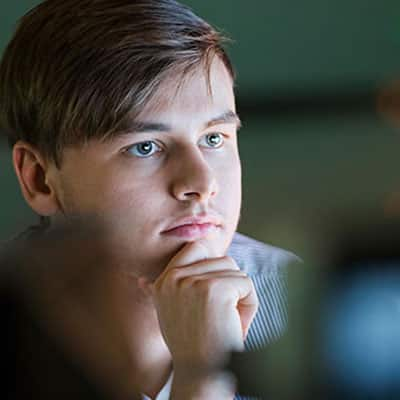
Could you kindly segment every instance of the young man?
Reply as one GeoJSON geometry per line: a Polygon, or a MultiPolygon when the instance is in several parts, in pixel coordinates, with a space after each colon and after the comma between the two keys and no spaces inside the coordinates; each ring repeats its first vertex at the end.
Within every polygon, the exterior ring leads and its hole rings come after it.
{"type": "Polygon", "coordinates": [[[234,75],[231,63],[221,45],[221,37],[213,28],[186,8],[173,0],[47,0],[24,17],[4,54],[0,70],[0,124],[13,147],[13,162],[24,198],[33,210],[50,222],[89,214],[101,221],[107,231],[113,268],[121,273],[121,293],[126,293],[126,307],[120,311],[125,324],[122,334],[129,344],[129,364],[123,374],[133,370],[141,392],[153,399],[172,399],[233,398],[230,387],[222,385],[219,377],[190,374],[188,366],[195,365],[198,370],[212,370],[220,365],[229,350],[259,346],[278,336],[285,322],[283,268],[294,256],[235,233],[239,218],[241,198],[241,171],[236,134],[241,122],[236,113],[233,89],[234,75]]]}

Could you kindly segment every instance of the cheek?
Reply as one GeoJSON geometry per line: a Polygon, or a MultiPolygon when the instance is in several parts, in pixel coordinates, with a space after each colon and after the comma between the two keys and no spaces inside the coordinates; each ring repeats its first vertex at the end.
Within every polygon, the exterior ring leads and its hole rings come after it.
{"type": "Polygon", "coordinates": [[[231,214],[238,214],[240,210],[241,200],[241,166],[239,157],[233,154],[228,163],[227,161],[217,167],[217,177],[219,189],[219,196],[224,204],[228,212],[228,208],[231,214]]]}
{"type": "Polygon", "coordinates": [[[113,213],[126,213],[127,217],[134,214],[138,219],[143,219],[143,211],[150,212],[152,209],[157,208],[159,203],[163,201],[160,188],[155,179],[140,179],[131,175],[122,174],[114,177],[107,183],[103,183],[102,205],[100,206],[106,211],[113,210],[113,213]]]}
{"type": "Polygon", "coordinates": [[[80,174],[79,179],[73,179],[74,175],[71,174],[64,182],[63,189],[63,203],[67,206],[66,209],[72,212],[91,213],[106,215],[110,215],[125,214],[127,217],[132,214],[140,216],[142,210],[157,207],[156,202],[160,201],[160,189],[156,179],[144,179],[135,175],[132,170],[105,168],[102,169],[98,168],[92,172],[85,174],[80,174]]]}

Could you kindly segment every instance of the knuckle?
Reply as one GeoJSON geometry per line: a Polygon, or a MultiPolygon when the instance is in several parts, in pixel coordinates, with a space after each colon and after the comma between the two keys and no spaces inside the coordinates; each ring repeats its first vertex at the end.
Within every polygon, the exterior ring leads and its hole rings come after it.
{"type": "Polygon", "coordinates": [[[244,272],[243,278],[245,281],[247,283],[253,287],[254,286],[253,283],[252,279],[246,274],[244,272]]]}
{"type": "Polygon", "coordinates": [[[183,290],[192,288],[196,284],[197,278],[196,276],[188,276],[180,281],[179,286],[179,288],[183,290]]]}
{"type": "Polygon", "coordinates": [[[167,273],[167,280],[171,282],[177,282],[182,276],[182,269],[178,267],[177,267],[170,269],[167,273]]]}
{"type": "Polygon", "coordinates": [[[229,256],[225,256],[224,259],[226,266],[233,270],[237,270],[239,271],[240,269],[236,262],[233,258],[229,256]]]}
{"type": "Polygon", "coordinates": [[[164,293],[174,289],[173,288],[177,285],[183,274],[180,268],[176,267],[164,272],[164,273],[161,278],[157,279],[154,286],[157,292],[161,293],[162,292],[164,293]]]}

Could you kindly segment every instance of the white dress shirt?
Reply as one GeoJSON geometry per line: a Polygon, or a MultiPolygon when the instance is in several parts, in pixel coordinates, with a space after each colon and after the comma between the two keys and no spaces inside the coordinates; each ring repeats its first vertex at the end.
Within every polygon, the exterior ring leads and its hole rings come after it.
{"type": "Polygon", "coordinates": [[[173,374],[172,372],[166,383],[162,389],[154,399],[152,399],[147,396],[142,394],[142,400],[169,400],[172,386],[173,374]]]}

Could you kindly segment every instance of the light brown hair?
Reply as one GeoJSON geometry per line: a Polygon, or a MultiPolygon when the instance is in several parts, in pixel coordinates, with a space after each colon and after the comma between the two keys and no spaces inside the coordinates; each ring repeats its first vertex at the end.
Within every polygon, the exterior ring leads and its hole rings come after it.
{"type": "Polygon", "coordinates": [[[0,129],[6,134],[11,145],[22,139],[36,146],[44,155],[59,164],[64,146],[80,144],[92,138],[104,139],[125,128],[143,108],[163,80],[177,68],[184,74],[200,65],[209,70],[212,59],[217,54],[221,59],[234,79],[234,73],[231,63],[222,45],[223,38],[216,30],[186,7],[173,0],[46,0],[22,18],[15,34],[5,51],[0,66],[0,129]]]}

